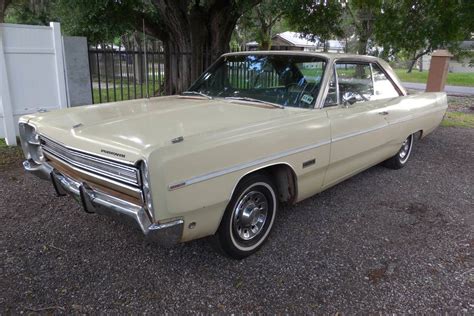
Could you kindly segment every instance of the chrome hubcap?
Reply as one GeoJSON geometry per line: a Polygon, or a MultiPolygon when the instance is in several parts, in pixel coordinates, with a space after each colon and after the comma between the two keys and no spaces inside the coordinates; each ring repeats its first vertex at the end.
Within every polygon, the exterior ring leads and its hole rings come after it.
{"type": "Polygon", "coordinates": [[[400,157],[400,158],[404,159],[407,155],[409,150],[409,141],[407,138],[402,145],[402,147],[399,153],[400,157]]]}
{"type": "Polygon", "coordinates": [[[412,139],[411,136],[404,141],[401,148],[399,152],[399,156],[402,161],[405,161],[410,153],[411,147],[411,143],[412,139]]]}
{"type": "Polygon", "coordinates": [[[267,219],[268,211],[268,201],[263,193],[256,191],[251,191],[243,196],[237,205],[234,210],[233,228],[240,238],[244,240],[251,240],[260,233],[267,219]]]}

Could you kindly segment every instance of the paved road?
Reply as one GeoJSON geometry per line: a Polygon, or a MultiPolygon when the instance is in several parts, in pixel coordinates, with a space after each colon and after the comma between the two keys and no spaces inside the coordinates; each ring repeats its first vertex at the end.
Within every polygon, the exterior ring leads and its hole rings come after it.
{"type": "MultiPolygon", "coordinates": [[[[446,91],[448,95],[474,95],[474,87],[456,86],[451,86],[447,85],[446,87],[445,85],[445,91],[446,91]]],[[[423,92],[426,88],[426,84],[420,83],[401,82],[406,89],[419,90],[423,90],[423,92]]]]}
{"type": "Polygon", "coordinates": [[[440,128],[425,139],[417,143],[406,168],[395,171],[376,166],[312,198],[281,210],[268,241],[258,253],[242,261],[231,260],[216,253],[206,238],[167,249],[147,244],[131,228],[102,217],[84,213],[71,198],[56,198],[51,185],[26,174],[18,167],[0,170],[0,315],[16,314],[40,311],[44,313],[86,314],[201,313],[335,314],[339,312],[347,314],[411,314],[474,314],[474,141],[474,129],[440,128]]]}

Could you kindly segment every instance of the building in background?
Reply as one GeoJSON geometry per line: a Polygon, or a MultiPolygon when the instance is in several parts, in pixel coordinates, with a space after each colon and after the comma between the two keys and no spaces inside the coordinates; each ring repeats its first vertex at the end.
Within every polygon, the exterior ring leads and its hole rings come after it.
{"type": "MultiPolygon", "coordinates": [[[[314,51],[318,52],[325,51],[325,44],[328,52],[339,53],[344,53],[345,49],[345,45],[344,42],[337,40],[330,40],[323,42],[317,39],[313,40],[308,39],[308,37],[304,37],[301,33],[286,31],[288,32],[279,33],[272,37],[271,50],[282,50],[305,51],[314,51]]],[[[247,50],[258,50],[259,46],[258,42],[253,41],[246,44],[247,50]]]]}

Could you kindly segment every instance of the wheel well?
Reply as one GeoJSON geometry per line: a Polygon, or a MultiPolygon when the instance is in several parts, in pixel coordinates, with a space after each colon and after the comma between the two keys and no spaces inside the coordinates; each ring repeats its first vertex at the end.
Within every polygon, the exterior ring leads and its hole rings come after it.
{"type": "Polygon", "coordinates": [[[239,182],[248,176],[257,173],[262,173],[266,175],[272,179],[273,183],[277,187],[279,201],[288,204],[292,204],[296,201],[297,195],[297,178],[295,173],[292,167],[286,164],[281,163],[269,166],[253,171],[250,173],[245,175],[239,182]]]}
{"type": "Polygon", "coordinates": [[[415,139],[419,140],[422,139],[424,135],[423,134],[423,130],[421,130],[417,131],[416,133],[414,133],[415,135],[415,139]]]}

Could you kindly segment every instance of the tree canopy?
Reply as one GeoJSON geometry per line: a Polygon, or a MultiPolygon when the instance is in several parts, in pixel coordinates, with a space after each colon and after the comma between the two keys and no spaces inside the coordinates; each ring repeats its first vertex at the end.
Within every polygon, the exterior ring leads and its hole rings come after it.
{"type": "MultiPolygon", "coordinates": [[[[54,20],[52,10],[51,2],[47,0],[36,1],[20,0],[0,0],[0,10],[1,12],[2,3],[3,1],[3,9],[6,9],[8,6],[8,14],[6,18],[7,22],[12,23],[26,24],[35,25],[45,25],[54,20]]],[[[0,14],[0,21],[5,14],[0,14]]]]}
{"type": "Polygon", "coordinates": [[[142,31],[143,25],[147,34],[163,41],[167,58],[165,67],[177,69],[175,77],[166,76],[168,92],[172,93],[183,90],[197,77],[207,63],[228,50],[232,34],[244,40],[258,40],[262,49],[269,49],[275,26],[284,25],[308,37],[318,37],[322,42],[335,38],[352,39],[356,44],[355,51],[362,55],[370,51],[370,46],[382,46],[385,54],[408,54],[414,61],[422,55],[438,48],[447,48],[455,52],[459,51],[459,42],[468,37],[474,30],[474,1],[470,0],[94,0],[0,0],[0,20],[9,4],[6,21],[15,23],[46,24],[51,20],[61,21],[64,34],[86,36],[91,44],[109,42],[135,31],[142,31]],[[178,60],[175,56],[184,52],[186,56],[178,60]]]}
{"type": "Polygon", "coordinates": [[[474,2],[470,0],[446,0],[442,1],[424,0],[385,0],[381,8],[381,13],[375,23],[375,39],[388,53],[393,55],[405,51],[412,59],[411,69],[418,58],[439,48],[449,49],[453,53],[459,53],[459,43],[468,38],[473,30],[474,12],[474,2]]]}
{"type": "Polygon", "coordinates": [[[144,23],[145,32],[154,37],[163,41],[166,54],[165,70],[170,67],[174,67],[173,76],[166,76],[168,92],[173,93],[184,90],[200,74],[207,59],[211,60],[228,51],[232,33],[240,16],[260,2],[260,0],[126,0],[122,1],[106,0],[97,1],[75,0],[55,0],[58,8],[59,15],[65,31],[69,34],[87,36],[90,42],[110,41],[120,35],[131,30],[141,30],[144,23]],[[181,58],[176,57],[181,54],[181,58]]]}
{"type": "Polygon", "coordinates": [[[95,43],[111,42],[116,38],[128,32],[141,28],[142,24],[142,18],[152,19],[157,19],[156,13],[153,6],[150,3],[138,0],[115,1],[109,0],[96,1],[80,0],[52,0],[56,2],[54,10],[62,25],[64,32],[70,35],[87,37],[90,43],[95,43]]]}
{"type": "Polygon", "coordinates": [[[343,37],[342,21],[343,11],[343,4],[339,1],[325,1],[303,0],[298,0],[296,1],[288,2],[286,6],[286,17],[290,25],[297,31],[302,33],[306,37],[310,37],[313,41],[316,37],[323,42],[330,39],[343,37]]]}
{"type": "Polygon", "coordinates": [[[306,36],[318,37],[322,41],[333,38],[356,38],[356,44],[355,52],[362,54],[373,52],[372,47],[382,47],[385,56],[403,53],[409,56],[413,65],[419,57],[440,48],[445,48],[454,53],[460,53],[459,45],[462,40],[469,38],[474,29],[474,1],[470,0],[354,0],[336,1],[295,0],[288,1],[286,7],[287,11],[286,16],[290,24],[296,31],[301,32],[306,36]]]}

